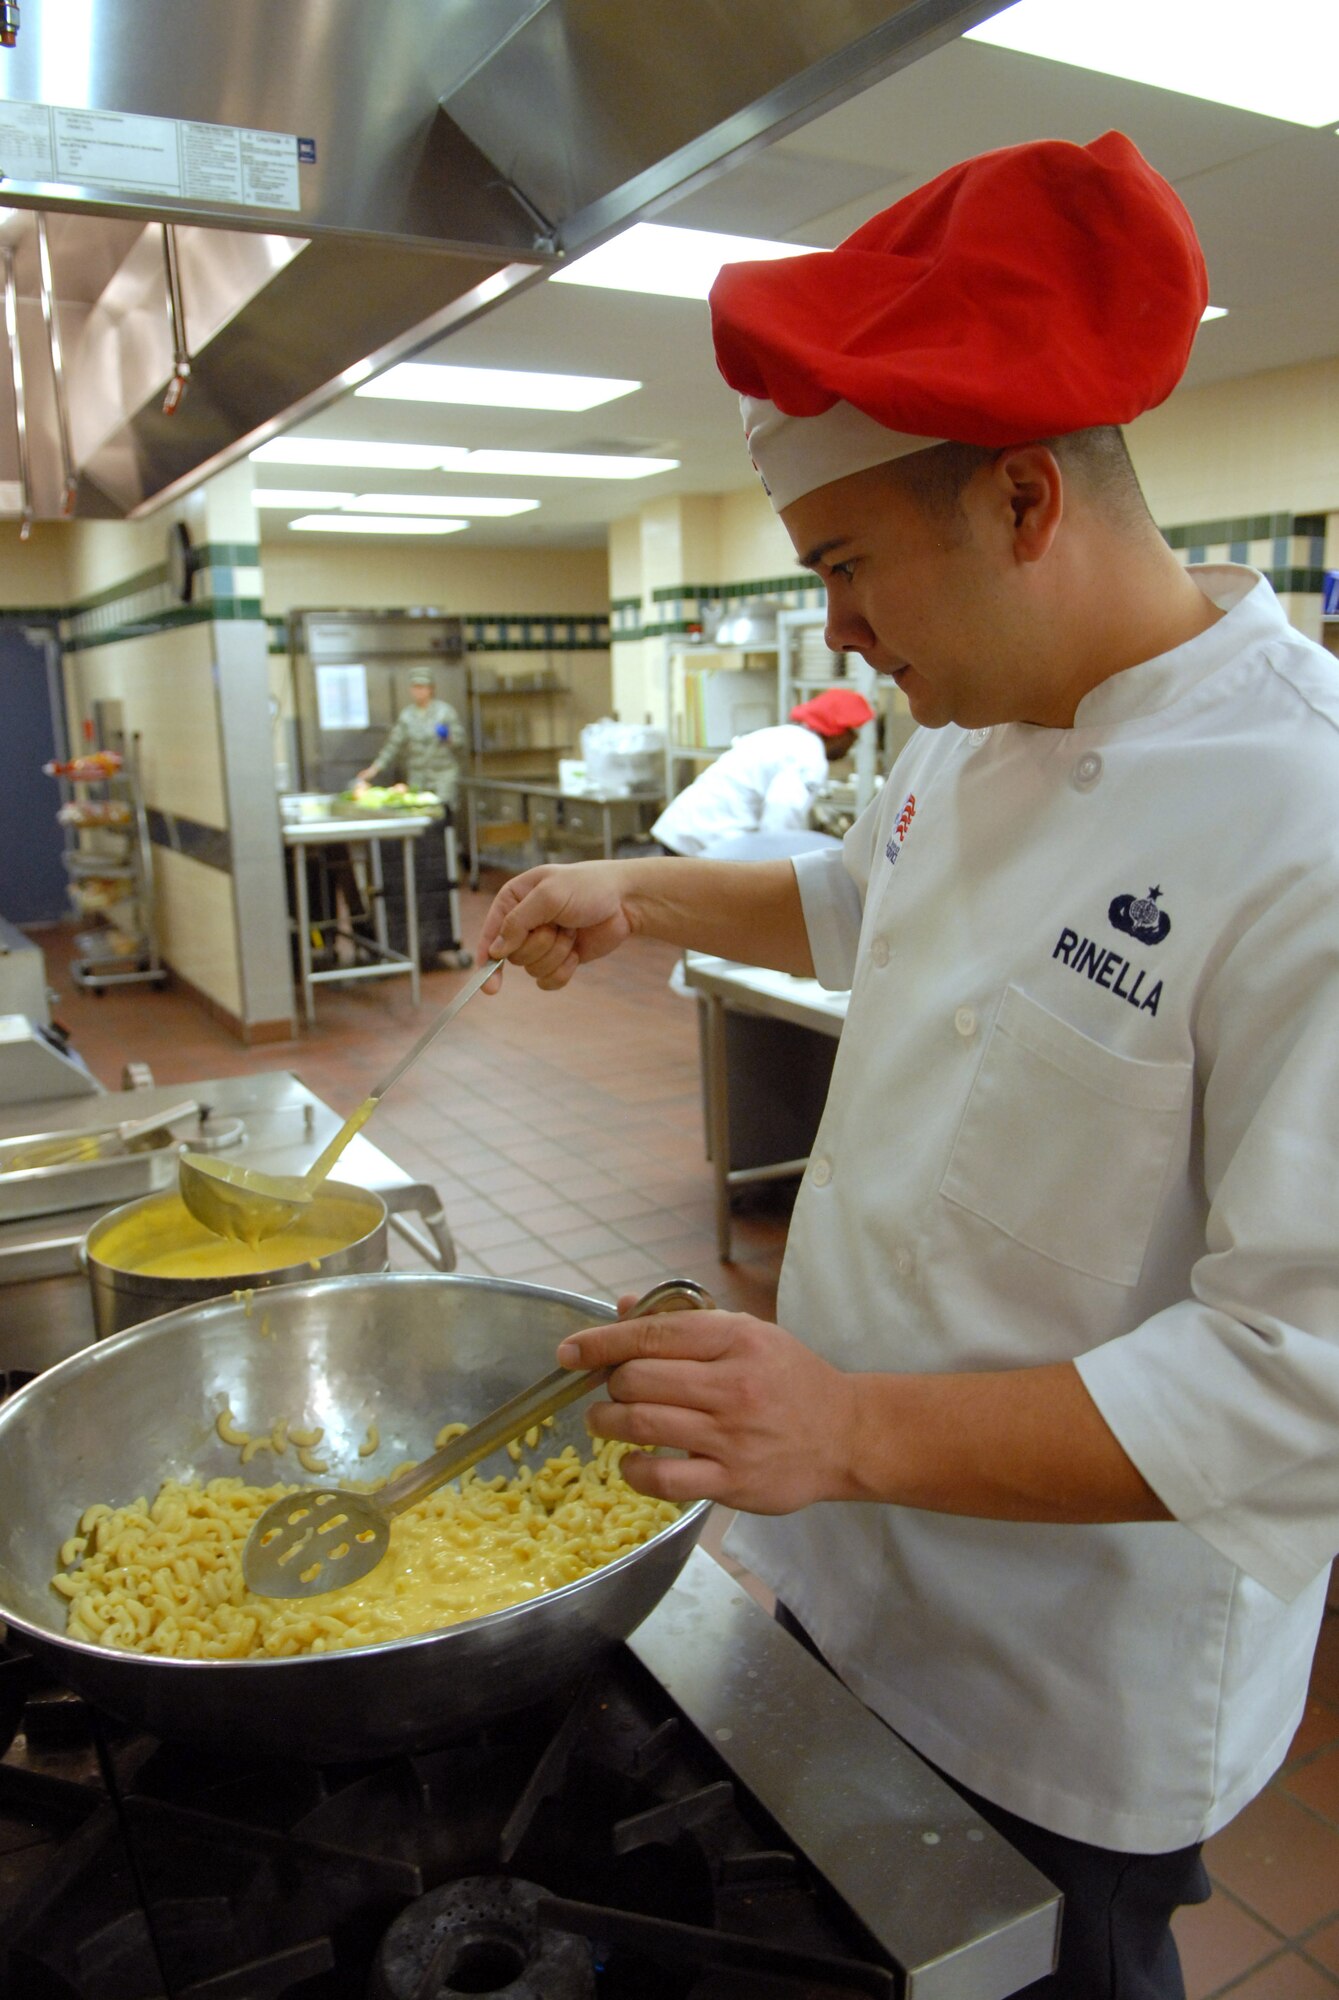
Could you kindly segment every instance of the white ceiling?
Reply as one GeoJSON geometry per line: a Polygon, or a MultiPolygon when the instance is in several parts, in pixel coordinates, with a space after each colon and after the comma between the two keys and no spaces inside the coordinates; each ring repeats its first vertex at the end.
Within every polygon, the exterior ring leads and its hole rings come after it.
{"type": "MultiPolygon", "coordinates": [[[[1086,142],[1112,126],[1124,130],[1177,188],[1195,220],[1207,256],[1213,301],[1230,315],[1202,327],[1185,381],[1192,386],[1339,353],[1339,261],[1333,250],[1339,206],[1339,137],[969,41],[958,41],[848,101],[656,217],[660,221],[831,247],[873,213],[955,162],[983,150],[1046,136],[1086,142]]],[[[466,409],[347,397],[301,427],[306,434],[462,445],[643,454],[679,458],[680,470],[633,482],[464,478],[457,474],[358,473],[276,465],[255,468],[261,485],[391,492],[506,494],[540,499],[539,511],[514,519],[473,523],[438,546],[577,547],[603,544],[609,524],[663,494],[724,492],[750,484],[734,398],[714,369],[706,305],[542,282],[508,301],[471,327],[422,352],[420,359],[639,378],[642,389],[584,415],[466,409]]],[[[290,533],[287,515],[265,510],[264,537],[320,545],[316,536],[290,533]]],[[[1327,59],[1324,51],[1298,51],[1298,62],[1327,59]]]]}

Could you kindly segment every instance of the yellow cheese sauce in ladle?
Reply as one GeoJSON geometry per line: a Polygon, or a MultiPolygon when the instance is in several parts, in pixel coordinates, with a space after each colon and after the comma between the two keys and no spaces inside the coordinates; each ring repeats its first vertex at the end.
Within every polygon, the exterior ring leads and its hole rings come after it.
{"type": "Polygon", "coordinates": [[[425,1032],[361,1104],[303,1176],[274,1176],[250,1167],[189,1153],[182,1154],[179,1175],[181,1197],[190,1214],[217,1236],[233,1239],[253,1253],[257,1245],[289,1228],[299,1217],[345,1148],[370,1117],[382,1097],[482,986],[501,969],[501,961],[485,960],[425,1032]]]}

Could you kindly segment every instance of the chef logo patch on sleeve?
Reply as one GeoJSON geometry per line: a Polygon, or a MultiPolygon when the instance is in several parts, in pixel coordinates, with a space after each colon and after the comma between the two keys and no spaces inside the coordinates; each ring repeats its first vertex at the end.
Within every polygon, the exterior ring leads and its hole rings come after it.
{"type": "Polygon", "coordinates": [[[903,803],[894,829],[886,844],[885,851],[886,857],[890,864],[895,864],[898,858],[916,811],[916,801],[914,793],[909,793],[903,803]]]}

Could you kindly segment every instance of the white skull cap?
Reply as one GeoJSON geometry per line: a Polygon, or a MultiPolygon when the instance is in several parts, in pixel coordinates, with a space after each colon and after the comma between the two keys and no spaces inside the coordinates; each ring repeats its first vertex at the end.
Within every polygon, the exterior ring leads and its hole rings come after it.
{"type": "Polygon", "coordinates": [[[808,492],[859,471],[930,448],[944,440],[894,432],[847,402],[839,401],[818,416],[789,417],[772,402],[743,395],[740,400],[745,435],[752,462],[777,513],[808,492]]]}

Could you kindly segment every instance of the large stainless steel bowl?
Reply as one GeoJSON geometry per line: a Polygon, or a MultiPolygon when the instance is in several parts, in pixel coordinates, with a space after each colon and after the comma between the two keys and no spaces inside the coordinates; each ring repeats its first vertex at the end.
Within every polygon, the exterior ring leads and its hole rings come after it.
{"type": "MultiPolygon", "coordinates": [[[[491,1279],[395,1273],[328,1279],[270,1290],[250,1303],[229,1299],[168,1314],[94,1345],[38,1377],[0,1410],[0,1616],[69,1685],[122,1718],[161,1737],[224,1744],[327,1762],[427,1746],[545,1697],[578,1677],[600,1652],[632,1631],[670,1587],[702,1530],[708,1503],[698,1503],[645,1544],[588,1577],[529,1602],[438,1632],[363,1649],[287,1659],[227,1662],[156,1659],[89,1645],[64,1636],[64,1602],[50,1586],[60,1544],[94,1500],[120,1504],[154,1491],[165,1477],[237,1475],[238,1451],[222,1443],[213,1426],[225,1402],[242,1428],[260,1433],[282,1416],[304,1416],[326,1427],[322,1447],[335,1474],[372,1476],[431,1449],[436,1431],[450,1419],[473,1421],[553,1366],[555,1345],[570,1330],[614,1317],[610,1306],[572,1294],[491,1279]],[[356,1451],[374,1421],[381,1435],[376,1455],[360,1460],[356,1451]]],[[[542,1450],[589,1442],[582,1417],[588,1398],[560,1415],[542,1450]]],[[[480,1473],[513,1468],[502,1454],[480,1473]]]]}
{"type": "MultiPolygon", "coordinates": [[[[111,1209],[90,1228],[82,1247],[81,1260],[90,1284],[96,1333],[98,1339],[191,1305],[245,1290],[267,1289],[302,1282],[313,1268],[305,1261],[272,1269],[208,1277],[173,1277],[121,1267],[110,1254],[132,1236],[141,1254],[149,1254],[208,1239],[208,1232],[184,1211],[176,1187],[111,1209]]],[[[341,1248],[328,1252],[319,1262],[323,1278],[386,1270],[389,1261],[388,1210],[381,1195],[350,1183],[327,1181],[311,1204],[305,1223],[313,1232],[341,1240],[341,1248]]]]}

